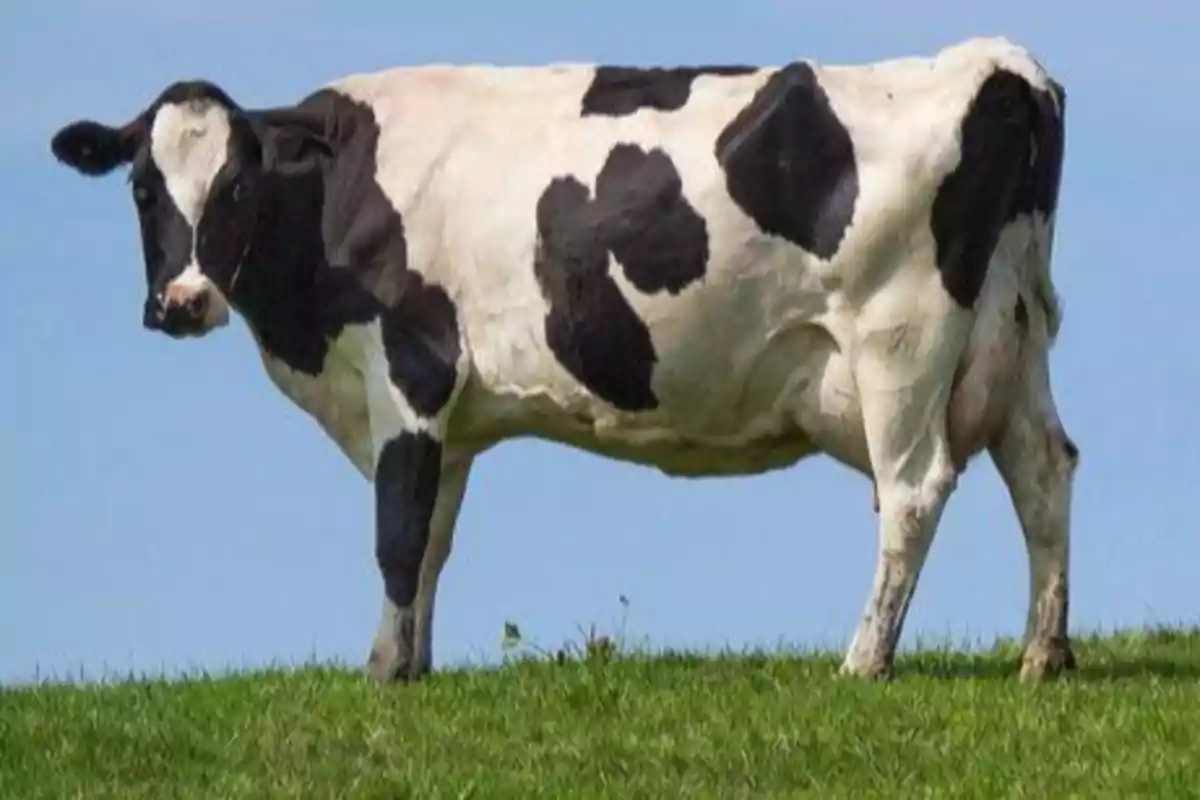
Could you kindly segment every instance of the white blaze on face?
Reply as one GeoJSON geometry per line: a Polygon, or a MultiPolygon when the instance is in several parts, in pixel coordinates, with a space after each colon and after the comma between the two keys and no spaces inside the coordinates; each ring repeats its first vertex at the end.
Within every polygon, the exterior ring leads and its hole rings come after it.
{"type": "Polygon", "coordinates": [[[203,291],[210,294],[206,328],[224,324],[228,319],[228,304],[221,291],[202,273],[198,259],[199,226],[205,205],[217,175],[227,160],[232,132],[228,111],[218,104],[210,102],[166,103],[156,113],[151,130],[151,157],[163,176],[167,191],[178,210],[192,230],[191,258],[182,273],[170,282],[165,291],[166,300],[182,304],[203,291]]]}

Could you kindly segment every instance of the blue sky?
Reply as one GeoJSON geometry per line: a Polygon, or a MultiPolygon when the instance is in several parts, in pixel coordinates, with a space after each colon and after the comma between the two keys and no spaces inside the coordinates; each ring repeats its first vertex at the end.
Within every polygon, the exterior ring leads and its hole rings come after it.
{"type": "MultiPolygon", "coordinates": [[[[0,15],[0,377],[0,680],[134,671],[214,670],[317,658],[362,662],[375,626],[381,589],[372,558],[371,490],[309,420],[270,387],[242,323],[202,342],[177,343],[141,330],[142,269],[135,217],[122,179],[84,180],[53,163],[47,144],[57,126],[83,116],[123,122],[172,79],[201,76],[217,80],[244,104],[282,104],[343,73],[425,61],[523,63],[557,60],[638,63],[781,62],[802,56],[843,63],[928,52],[969,35],[1002,33],[1030,47],[1068,88],[1069,126],[1055,276],[1065,302],[1065,327],[1054,357],[1056,393],[1083,460],[1075,498],[1072,621],[1076,630],[1164,622],[1200,622],[1200,430],[1195,413],[1200,392],[1196,184],[1200,176],[1200,72],[1194,64],[1200,17],[1185,4],[1142,0],[1133,11],[1040,2],[743,0],[739,3],[645,2],[246,3],[170,4],[137,0],[8,4],[0,15]]],[[[499,447],[477,463],[438,600],[435,664],[497,659],[505,619],[547,647],[578,636],[580,625],[612,630],[629,598],[627,631],[658,647],[845,646],[867,596],[877,542],[869,482],[824,459],[760,478],[684,481],[548,444],[518,442],[499,447]]],[[[950,504],[916,595],[904,641],[1020,634],[1028,595],[1024,547],[1004,489],[987,458],[977,461],[950,504]]]]}

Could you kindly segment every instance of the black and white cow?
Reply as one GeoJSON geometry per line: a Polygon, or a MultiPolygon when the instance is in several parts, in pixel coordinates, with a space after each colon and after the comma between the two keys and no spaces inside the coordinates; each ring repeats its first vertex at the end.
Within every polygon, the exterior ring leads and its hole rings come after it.
{"type": "Polygon", "coordinates": [[[1069,509],[1077,454],[1056,413],[1047,359],[1061,322],[1049,266],[1064,144],[1064,92],[1026,50],[1004,39],[974,38],[925,57],[841,67],[801,60],[779,67],[426,66],[354,75],[319,89],[294,106],[250,110],[207,81],[177,82],[120,128],[82,120],[58,130],[51,147],[58,160],[89,176],[128,164],[147,268],[144,326],[175,337],[200,336],[228,323],[231,307],[247,322],[273,383],[331,436],[376,490],[376,553],[386,599],[368,670],[379,678],[416,678],[430,669],[434,597],[474,457],[502,440],[532,435],[681,476],[757,474],[822,452],[872,478],[881,527],[874,585],[842,671],[888,677],[902,624],[944,504],[971,457],[987,449],[1010,491],[1028,548],[1031,591],[1022,676],[1037,679],[1074,664],[1067,631],[1069,509]]]}

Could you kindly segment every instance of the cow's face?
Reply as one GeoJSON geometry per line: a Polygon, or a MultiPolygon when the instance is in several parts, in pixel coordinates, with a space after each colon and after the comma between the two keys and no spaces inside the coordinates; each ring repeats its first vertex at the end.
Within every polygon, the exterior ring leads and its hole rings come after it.
{"type": "Polygon", "coordinates": [[[228,323],[230,297],[243,261],[252,243],[264,176],[261,139],[249,119],[222,91],[208,84],[190,83],[173,85],[134,121],[119,129],[86,120],[66,126],[55,135],[51,148],[60,161],[87,175],[105,175],[121,164],[130,164],[129,183],[139,221],[146,272],[147,293],[143,313],[143,325],[175,337],[199,336],[228,323]]]}

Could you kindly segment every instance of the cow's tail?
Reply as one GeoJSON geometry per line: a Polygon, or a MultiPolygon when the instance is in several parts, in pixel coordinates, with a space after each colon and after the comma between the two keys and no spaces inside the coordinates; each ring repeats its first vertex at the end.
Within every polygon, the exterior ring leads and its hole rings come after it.
{"type": "Polygon", "coordinates": [[[1010,63],[1026,80],[1004,83],[1005,107],[1020,124],[1009,127],[1004,134],[1030,137],[1015,152],[1012,168],[1018,172],[1000,240],[990,261],[981,294],[975,305],[971,332],[957,369],[951,395],[950,424],[952,446],[960,463],[995,437],[1007,422],[1013,389],[1028,369],[1052,346],[1062,321],[1061,303],[1052,279],[1051,265],[1057,204],[1063,163],[1063,88],[1025,60],[1010,63]]]}
{"type": "Polygon", "coordinates": [[[1065,91],[1062,85],[1043,73],[1047,88],[1043,90],[1032,89],[1032,156],[1029,167],[1028,197],[1032,198],[1032,233],[1027,264],[1032,293],[1044,313],[1048,343],[1052,343],[1057,336],[1062,322],[1061,302],[1052,280],[1051,267],[1059,195],[1064,159],[1065,127],[1065,91]]]}

